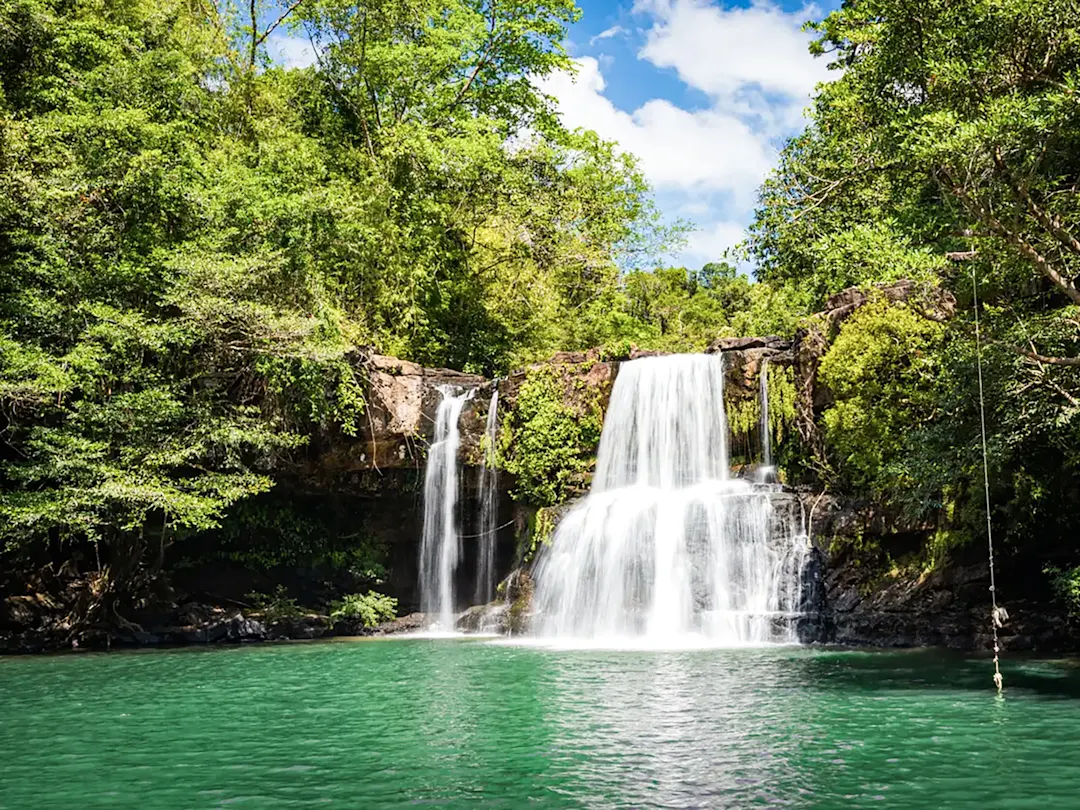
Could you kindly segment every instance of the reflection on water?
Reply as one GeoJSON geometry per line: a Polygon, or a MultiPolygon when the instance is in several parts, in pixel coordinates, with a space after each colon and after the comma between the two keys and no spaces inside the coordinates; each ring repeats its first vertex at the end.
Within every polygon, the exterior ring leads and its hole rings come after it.
{"type": "Polygon", "coordinates": [[[1034,808],[1075,806],[1080,786],[1080,669],[1063,663],[1009,660],[1004,701],[994,696],[989,662],[928,651],[876,653],[796,648],[661,651],[559,650],[508,646],[484,641],[418,639],[392,642],[339,643],[164,653],[96,655],[0,660],[0,808],[108,808],[150,810],[223,807],[296,808],[316,805],[347,808],[741,808],[745,807],[1034,808]]]}

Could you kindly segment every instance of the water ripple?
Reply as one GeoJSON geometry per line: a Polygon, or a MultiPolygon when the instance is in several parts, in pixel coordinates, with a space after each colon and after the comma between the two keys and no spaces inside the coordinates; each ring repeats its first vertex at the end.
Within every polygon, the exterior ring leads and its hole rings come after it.
{"type": "Polygon", "coordinates": [[[225,807],[458,808],[742,808],[746,807],[1033,808],[1074,806],[1080,787],[1080,668],[1061,662],[1009,661],[1006,700],[993,696],[986,662],[930,651],[875,653],[795,648],[659,651],[555,650],[464,640],[413,639],[0,660],[0,809],[99,808],[154,810],[225,807]]]}

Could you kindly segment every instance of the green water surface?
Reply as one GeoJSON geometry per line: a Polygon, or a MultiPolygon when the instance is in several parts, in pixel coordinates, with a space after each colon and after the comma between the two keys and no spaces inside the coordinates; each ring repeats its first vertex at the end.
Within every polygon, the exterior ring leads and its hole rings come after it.
{"type": "Polygon", "coordinates": [[[255,808],[735,808],[769,806],[804,808],[1080,808],[1080,668],[1065,662],[1006,661],[1006,697],[994,696],[988,663],[933,651],[857,652],[799,648],[765,648],[682,652],[558,651],[467,640],[415,639],[0,659],[0,809],[99,808],[162,810],[235,806],[255,808]]]}

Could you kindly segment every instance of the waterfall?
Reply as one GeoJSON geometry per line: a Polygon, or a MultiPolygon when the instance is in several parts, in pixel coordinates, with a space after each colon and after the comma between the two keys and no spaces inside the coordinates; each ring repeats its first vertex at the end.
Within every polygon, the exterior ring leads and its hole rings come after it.
{"type": "Polygon", "coordinates": [[[623,362],[615,383],[602,434],[592,492],[565,516],[537,564],[534,626],[541,635],[593,639],[639,637],[661,645],[681,636],[690,636],[721,644],[795,640],[794,623],[800,604],[801,571],[806,544],[796,512],[772,487],[761,487],[729,476],[721,357],[703,355],[676,355],[623,362]]]}
{"type": "Polygon", "coordinates": [[[767,359],[762,358],[759,374],[760,424],[762,459],[762,473],[761,480],[766,483],[772,475],[771,432],[769,418],[767,359]]]}
{"type": "Polygon", "coordinates": [[[437,613],[439,629],[453,631],[454,609],[453,576],[460,556],[460,539],[457,519],[458,485],[458,452],[460,441],[458,422],[464,403],[472,397],[473,389],[457,395],[451,386],[442,386],[438,389],[442,397],[437,410],[435,437],[428,450],[424,487],[424,519],[419,566],[422,611],[430,616],[437,613]]]}
{"type": "Polygon", "coordinates": [[[495,574],[496,527],[498,516],[498,472],[495,461],[496,455],[498,391],[496,387],[492,394],[487,415],[485,430],[485,444],[479,476],[479,488],[481,503],[479,526],[477,575],[474,604],[486,604],[494,598],[495,574]]]}

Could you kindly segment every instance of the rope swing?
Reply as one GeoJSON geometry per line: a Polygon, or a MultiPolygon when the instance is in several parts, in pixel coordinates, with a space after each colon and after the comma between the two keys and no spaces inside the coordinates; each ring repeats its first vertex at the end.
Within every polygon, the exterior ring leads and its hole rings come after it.
{"type": "Polygon", "coordinates": [[[984,387],[982,369],[981,339],[977,276],[973,266],[972,273],[974,315],[975,319],[976,345],[982,455],[984,478],[985,508],[988,542],[990,590],[992,602],[991,623],[994,657],[994,671],[993,680],[1000,695],[1003,688],[1003,679],[999,665],[999,648],[998,630],[1008,618],[1008,614],[1004,607],[998,607],[996,599],[994,549],[992,533],[991,508],[986,430],[984,387]]]}

